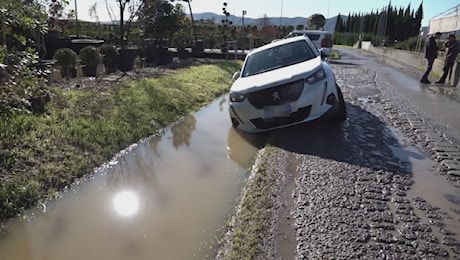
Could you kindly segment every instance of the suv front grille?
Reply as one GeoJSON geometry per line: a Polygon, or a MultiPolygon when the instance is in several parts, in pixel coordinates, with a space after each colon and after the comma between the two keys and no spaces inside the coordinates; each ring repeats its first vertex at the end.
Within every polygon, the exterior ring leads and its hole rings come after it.
{"type": "Polygon", "coordinates": [[[299,109],[298,111],[291,113],[291,115],[287,117],[278,117],[268,120],[264,120],[263,118],[259,118],[251,119],[250,121],[259,129],[269,129],[277,127],[294,123],[302,121],[306,119],[310,114],[311,106],[307,106],[299,109]]]}
{"type": "Polygon", "coordinates": [[[281,85],[270,88],[257,91],[249,93],[247,96],[248,99],[251,104],[258,109],[261,109],[266,106],[271,106],[284,104],[290,102],[296,101],[300,96],[303,90],[304,86],[304,79],[296,81],[281,85]]]}

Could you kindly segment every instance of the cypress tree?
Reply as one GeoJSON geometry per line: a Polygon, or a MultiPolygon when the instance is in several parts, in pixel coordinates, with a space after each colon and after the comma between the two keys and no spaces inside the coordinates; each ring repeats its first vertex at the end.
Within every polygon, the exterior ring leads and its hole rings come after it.
{"type": "Polygon", "coordinates": [[[339,13],[337,18],[335,28],[335,32],[342,32],[343,20],[342,22],[341,14],[339,13]]]}
{"type": "Polygon", "coordinates": [[[414,35],[418,35],[420,29],[422,24],[421,24],[423,17],[423,1],[419,6],[415,14],[414,23],[414,35]]]}

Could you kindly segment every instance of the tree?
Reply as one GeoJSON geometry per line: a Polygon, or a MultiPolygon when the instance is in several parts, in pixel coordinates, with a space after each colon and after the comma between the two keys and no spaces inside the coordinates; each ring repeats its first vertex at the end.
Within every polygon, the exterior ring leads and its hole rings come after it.
{"type": "Polygon", "coordinates": [[[158,44],[162,40],[166,39],[171,40],[174,33],[178,31],[181,27],[180,21],[184,14],[183,10],[180,7],[180,5],[176,5],[176,7],[167,0],[156,0],[154,1],[144,1],[145,5],[141,12],[140,16],[140,20],[142,23],[144,31],[144,36],[148,37],[152,37],[157,40],[158,44]]]}
{"type": "Polygon", "coordinates": [[[302,30],[306,27],[302,24],[299,24],[296,26],[296,30],[302,30]]]}
{"type": "Polygon", "coordinates": [[[417,35],[418,34],[421,27],[421,23],[423,18],[423,1],[419,6],[415,14],[414,24],[414,28],[412,33],[413,35],[417,35]]]}
{"type": "MultiPolygon", "coordinates": [[[[49,29],[52,30],[59,31],[63,31],[64,29],[64,25],[62,21],[64,17],[64,11],[65,7],[69,4],[67,0],[51,0],[48,5],[49,21],[49,29]]],[[[74,13],[74,10],[70,10],[71,13],[74,13]]]]}
{"type": "Polygon", "coordinates": [[[261,35],[263,39],[267,42],[269,42],[276,38],[276,37],[278,34],[278,29],[271,24],[269,17],[265,14],[264,15],[262,19],[260,19],[261,35]]]}
{"type": "Polygon", "coordinates": [[[326,19],[325,18],[322,14],[319,14],[317,13],[310,16],[307,21],[307,27],[308,29],[317,30],[324,27],[326,19]]]}
{"type": "Polygon", "coordinates": [[[268,14],[264,14],[262,18],[260,19],[259,20],[259,27],[261,28],[271,25],[270,18],[266,15],[268,14]]]}
{"type": "Polygon", "coordinates": [[[191,0],[181,0],[184,2],[188,3],[191,19],[192,25],[192,27],[194,38],[195,44],[197,41],[197,37],[194,21],[191,5],[191,0]]]}
{"type": "Polygon", "coordinates": [[[345,28],[344,24],[341,14],[339,13],[337,17],[335,28],[335,32],[344,32],[344,26],[345,28]]]}
{"type": "MultiPolygon", "coordinates": [[[[126,39],[130,32],[131,25],[134,19],[139,16],[140,12],[144,6],[147,1],[131,2],[130,0],[116,0],[119,10],[119,41],[121,49],[124,49],[126,39]],[[125,13],[128,12],[128,19],[125,25],[125,13]]],[[[117,22],[116,15],[115,15],[111,5],[109,3],[110,0],[105,0],[106,8],[109,16],[113,23],[117,22]]]]}
{"type": "Polygon", "coordinates": [[[46,91],[46,86],[42,83],[43,71],[37,68],[38,58],[38,50],[43,47],[43,36],[48,30],[46,13],[42,5],[32,0],[28,0],[8,1],[0,0],[1,5],[0,12],[0,110],[0,117],[6,117],[10,114],[32,109],[30,100],[34,97],[41,95],[46,91]]]}

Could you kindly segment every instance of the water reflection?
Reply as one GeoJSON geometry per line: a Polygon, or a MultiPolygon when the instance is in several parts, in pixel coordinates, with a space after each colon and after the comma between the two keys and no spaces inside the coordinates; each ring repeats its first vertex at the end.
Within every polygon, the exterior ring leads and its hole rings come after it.
{"type": "Polygon", "coordinates": [[[171,131],[173,135],[172,139],[173,145],[177,150],[179,146],[180,146],[184,144],[188,146],[190,146],[190,144],[192,133],[195,129],[196,119],[193,115],[189,115],[181,121],[171,127],[171,131]]]}
{"type": "Polygon", "coordinates": [[[220,101],[219,102],[219,109],[220,111],[224,111],[224,105],[227,105],[227,100],[226,95],[223,95],[220,101]]]}
{"type": "Polygon", "coordinates": [[[118,193],[114,196],[112,203],[116,213],[122,217],[130,217],[134,215],[138,212],[139,208],[139,200],[137,194],[132,191],[128,191],[126,190],[118,193]]]}
{"type": "Polygon", "coordinates": [[[228,130],[227,141],[227,157],[229,158],[244,168],[247,168],[251,166],[258,149],[262,147],[266,144],[267,134],[252,134],[246,133],[239,131],[232,127],[228,130]]]}

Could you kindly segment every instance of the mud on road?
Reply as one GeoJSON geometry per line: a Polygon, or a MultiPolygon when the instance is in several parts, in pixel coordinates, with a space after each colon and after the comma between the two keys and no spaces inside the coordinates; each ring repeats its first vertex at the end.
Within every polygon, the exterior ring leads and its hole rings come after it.
{"type": "MultiPolygon", "coordinates": [[[[270,194],[264,194],[272,201],[266,209],[272,212],[270,219],[265,220],[265,234],[259,234],[263,241],[254,247],[253,259],[327,259],[331,258],[348,259],[364,258],[369,259],[418,259],[425,258],[460,259],[460,194],[458,189],[459,177],[460,150],[458,145],[415,111],[405,105],[408,101],[376,80],[380,64],[376,61],[349,56],[343,63],[332,65],[347,102],[348,120],[341,126],[334,127],[324,122],[316,122],[275,131],[263,137],[271,152],[262,151],[259,155],[259,161],[266,161],[271,167],[265,167],[266,171],[254,170],[252,175],[265,174],[276,179],[270,194]],[[417,178],[421,174],[428,174],[431,180],[445,184],[442,189],[426,191],[416,188],[423,179],[417,178]],[[433,200],[432,193],[438,194],[444,201],[433,200]],[[373,62],[373,66],[361,66],[373,62]],[[426,167],[420,167],[419,163],[425,163],[426,167]]],[[[221,250],[218,258],[234,258],[221,250]]],[[[236,247],[229,238],[224,248],[236,247]]],[[[232,226],[228,229],[230,234],[238,227],[232,226]]],[[[433,183],[424,183],[429,190],[433,183]]]]}

